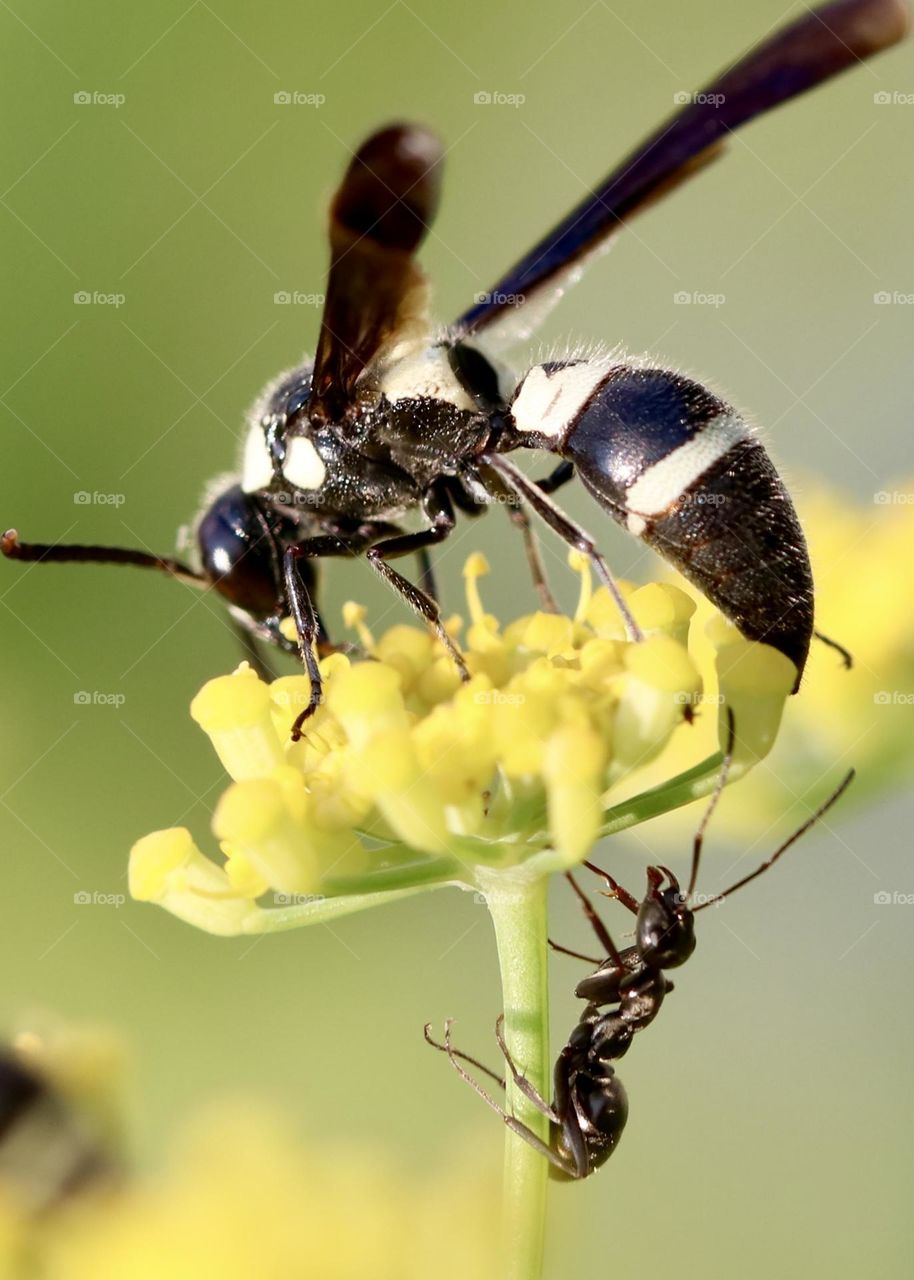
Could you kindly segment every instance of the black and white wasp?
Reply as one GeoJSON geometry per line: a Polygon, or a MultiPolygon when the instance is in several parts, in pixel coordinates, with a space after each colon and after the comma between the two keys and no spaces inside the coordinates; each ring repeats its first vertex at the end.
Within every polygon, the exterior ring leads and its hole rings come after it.
{"type": "Polygon", "coordinates": [[[43,1215],[64,1205],[78,1194],[115,1185],[120,1174],[120,1159],[106,1144],[97,1121],[87,1109],[85,1113],[40,1070],[7,1045],[0,1045],[0,1195],[28,1215],[43,1215]]]}
{"type": "Polygon", "coordinates": [[[734,746],[734,719],[728,711],[729,732],[718,781],[695,836],[688,887],[683,891],[675,874],[663,865],[647,867],[647,891],[640,901],[590,861],[583,864],[606,882],[605,896],[615,899],[635,916],[634,943],[620,951],[602,920],[570,872],[568,879],[606,956],[601,962],[551,942],[553,949],[599,966],[575,986],[575,995],[586,1002],[585,1009],[557,1058],[553,1072],[553,1102],[548,1104],[514,1061],[503,1034],[501,1016],[496,1023],[497,1042],[516,1087],[549,1122],[549,1141],[545,1142],[513,1113],[505,1110],[467,1070],[470,1065],[505,1088],[505,1080],[476,1059],[453,1047],[448,1021],[443,1043],[435,1041],[427,1024],[424,1037],[431,1046],[446,1053],[456,1071],[502,1119],[505,1125],[549,1160],[551,1176],[564,1181],[587,1178],[608,1161],[617,1146],[628,1119],[628,1097],[614,1064],[627,1053],[635,1036],[653,1023],[667,995],[675,988],[667,973],[684,965],[696,949],[695,914],[725,899],[763,874],[831,809],[855,778],[852,769],[820,807],[761,864],[721,892],[696,902],[696,886],[706,829],[727,781],[734,746]]]}
{"type": "Polygon", "coordinates": [[[107,562],[153,567],[222,593],[244,633],[296,651],[280,631],[280,620],[291,614],[311,688],[310,704],[295,722],[293,737],[321,699],[317,655],[326,644],[315,602],[316,560],[363,553],[371,566],[433,627],[465,677],[463,658],[442,627],[427,552],[453,530],[457,510],[473,515],[491,501],[506,504],[524,536],[535,583],[547,607],[550,599],[528,522],[530,511],[589,558],[600,580],[614,595],[630,638],[641,636],[592,537],[566,515],[549,496],[575,473],[605,511],[681,571],[749,638],[763,640],[784,652],[802,675],[813,630],[813,583],[803,534],[787,492],[762,446],[737,410],[683,374],[608,357],[537,364],[518,380],[500,362],[501,351],[530,335],[536,324],[629,219],[717,157],[731,131],[902,38],[908,14],[900,0],[835,0],[761,42],[674,115],[581,202],[440,338],[433,337],[426,284],[414,258],[437,208],[443,152],[434,135],[414,125],[394,124],[371,136],[355,155],[332,202],[329,231],[331,262],[316,357],[270,383],[251,414],[239,480],[216,497],[195,524],[196,565],[122,548],[24,543],[12,529],[0,541],[5,556],[21,560],[107,562]],[[550,476],[534,484],[509,459],[517,449],[547,450],[561,460],[550,476]],[[414,552],[424,565],[422,588],[415,586],[389,562],[414,552]],[[400,521],[418,512],[423,528],[405,533],[400,521]]]}

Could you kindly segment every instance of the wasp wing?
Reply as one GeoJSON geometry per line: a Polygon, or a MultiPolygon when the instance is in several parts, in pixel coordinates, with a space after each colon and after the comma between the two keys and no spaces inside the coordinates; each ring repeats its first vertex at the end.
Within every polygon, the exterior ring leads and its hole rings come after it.
{"type": "Polygon", "coordinates": [[[357,382],[365,369],[400,345],[427,333],[427,286],[414,258],[438,207],[443,152],[437,138],[424,128],[400,124],[387,127],[368,138],[353,158],[331,204],[329,233],[331,258],[324,309],[313,374],[309,414],[313,422],[343,422],[357,395],[357,382]]]}
{"type": "Polygon", "coordinates": [[[457,322],[457,330],[467,334],[486,332],[486,345],[494,350],[529,336],[548,310],[579,277],[590,257],[607,248],[610,239],[624,222],[718,156],[727,135],[741,125],[902,39],[908,29],[909,15],[903,0],[836,0],[804,14],[793,23],[761,42],[699,93],[623,161],[594,192],[586,197],[457,322]]]}

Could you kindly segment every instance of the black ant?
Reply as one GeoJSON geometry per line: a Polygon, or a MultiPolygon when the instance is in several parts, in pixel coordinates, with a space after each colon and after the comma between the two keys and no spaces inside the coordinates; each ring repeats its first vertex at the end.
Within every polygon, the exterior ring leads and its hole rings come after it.
{"type": "MultiPolygon", "coordinates": [[[[616,899],[636,916],[635,944],[619,951],[592,904],[570,873],[566,874],[607,956],[596,970],[576,986],[576,996],[589,1002],[554,1067],[554,1099],[551,1107],[516,1066],[503,1036],[503,1014],[496,1021],[496,1039],[518,1090],[550,1121],[549,1144],[503,1108],[460,1063],[470,1064],[505,1088],[504,1080],[475,1059],[451,1046],[450,1021],[446,1022],[444,1044],[434,1041],[426,1024],[425,1037],[430,1045],[446,1053],[453,1067],[501,1117],[507,1126],[551,1161],[550,1175],[561,1180],[585,1179],[608,1160],[619,1141],[627,1119],[629,1100],[612,1064],[627,1052],[634,1035],[652,1022],[673,985],[664,972],[683,965],[695,950],[694,914],[717,903],[760,876],[834,805],[855,777],[852,769],[828,799],[759,866],[722,892],[694,906],[694,893],[706,829],[726,784],[732,759],[735,733],[733,715],[728,710],[728,740],[716,786],[694,837],[691,870],[687,891],[683,894],[676,876],[664,866],[650,866],[647,871],[647,892],[640,902],[592,862],[583,863],[608,884],[604,895],[616,899]]],[[[552,943],[553,949],[586,960],[591,958],[552,943]]]]}

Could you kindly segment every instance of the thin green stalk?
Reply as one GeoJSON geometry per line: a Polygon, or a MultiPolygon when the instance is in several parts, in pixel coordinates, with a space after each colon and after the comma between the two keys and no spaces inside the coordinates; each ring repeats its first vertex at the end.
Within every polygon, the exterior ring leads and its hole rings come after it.
{"type": "MultiPolygon", "coordinates": [[[[516,1064],[543,1097],[549,1098],[548,988],[547,979],[547,879],[530,876],[523,867],[505,871],[489,871],[478,867],[477,876],[494,923],[501,972],[506,1041],[516,1064]]],[[[504,1177],[504,1239],[506,1280],[540,1280],[543,1265],[548,1164],[543,1156],[512,1131],[506,1130],[504,1177]]],[[[508,1076],[507,1107],[539,1137],[548,1142],[548,1122],[519,1091],[508,1076]]]]}

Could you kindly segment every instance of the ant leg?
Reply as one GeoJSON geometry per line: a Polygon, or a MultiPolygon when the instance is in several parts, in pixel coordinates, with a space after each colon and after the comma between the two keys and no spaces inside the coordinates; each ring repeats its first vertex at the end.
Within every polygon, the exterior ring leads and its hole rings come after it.
{"type": "Polygon", "coordinates": [[[509,1129],[535,1149],[561,1171],[572,1178],[578,1176],[576,1169],[555,1152],[531,1130],[514,1116],[504,1110],[499,1104],[462,1066],[450,1042],[451,1020],[445,1022],[445,1041],[443,1046],[439,1046],[426,1035],[426,1037],[434,1047],[442,1047],[453,1067],[461,1078],[465,1081],[502,1120],[509,1129]]]}
{"type": "Polygon", "coordinates": [[[640,908],[640,904],[637,898],[624,888],[608,873],[589,861],[584,861],[583,865],[602,878],[608,887],[605,896],[616,900],[633,914],[637,914],[640,908]]]}
{"type": "MultiPolygon", "coordinates": [[[[491,1078],[501,1089],[505,1089],[505,1080],[477,1059],[466,1053],[451,1046],[450,1055],[473,1066],[491,1078]]],[[[424,1038],[429,1045],[439,1051],[448,1053],[448,1046],[437,1041],[431,1036],[430,1023],[423,1026],[424,1038]]]]}
{"type": "Polygon", "coordinates": [[[828,647],[838,652],[842,659],[843,665],[846,670],[851,670],[853,667],[853,656],[843,645],[826,636],[818,630],[814,630],[813,634],[815,638],[828,647]]]}
{"type": "Polygon", "coordinates": [[[569,956],[583,961],[596,967],[602,963],[600,959],[592,957],[566,947],[557,943],[550,938],[547,941],[550,948],[555,952],[569,956]]]}
{"type": "Polygon", "coordinates": [[[390,559],[417,552],[444,540],[454,528],[455,521],[452,506],[445,492],[432,488],[425,497],[424,511],[432,522],[430,528],[414,533],[388,538],[369,547],[366,554],[369,564],[381,577],[401,595],[412,609],[428,622],[456,665],[463,681],[469,681],[470,675],[462,654],[448,634],[442,622],[438,605],[434,599],[412,583],[386,562],[390,559]]]}
{"type": "Polygon", "coordinates": [[[598,915],[589,899],[577,883],[571,872],[565,872],[566,878],[580,901],[586,917],[601,944],[614,964],[620,971],[624,971],[625,965],[607,929],[598,915]]]}
{"type": "Polygon", "coordinates": [[[519,1070],[516,1065],[504,1038],[503,1030],[504,1020],[504,1014],[500,1014],[496,1021],[496,1039],[510,1071],[514,1082],[517,1087],[539,1112],[555,1124],[560,1123],[557,1113],[542,1097],[519,1070]]]}
{"type": "Polygon", "coordinates": [[[560,509],[535,482],[531,481],[502,454],[483,454],[481,478],[483,484],[491,490],[505,488],[519,501],[529,506],[569,545],[588,557],[598,577],[612,597],[621,615],[629,640],[640,641],[645,638],[633,617],[604,558],[599,552],[592,537],[560,509]],[[492,472],[497,476],[498,486],[493,486],[492,472]]]}

